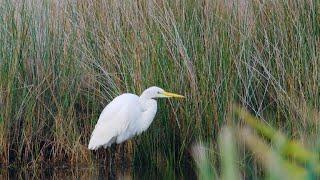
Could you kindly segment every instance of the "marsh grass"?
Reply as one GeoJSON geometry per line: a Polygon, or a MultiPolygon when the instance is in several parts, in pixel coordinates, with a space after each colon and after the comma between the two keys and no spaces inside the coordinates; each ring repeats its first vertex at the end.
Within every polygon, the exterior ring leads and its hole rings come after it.
{"type": "MultiPolygon", "coordinates": [[[[290,137],[301,140],[303,144],[316,148],[315,142],[319,135],[319,116],[320,84],[319,66],[320,4],[317,0],[245,1],[202,0],[162,1],[145,0],[139,1],[42,1],[38,0],[22,1],[13,1],[1,0],[0,5],[0,68],[1,107],[0,128],[0,162],[4,165],[23,163],[34,166],[42,162],[80,164],[90,164],[102,159],[108,160],[110,150],[91,153],[86,148],[92,130],[102,109],[111,99],[124,92],[140,93],[149,86],[156,85],[188,96],[184,101],[160,101],[156,119],[147,133],[129,143],[117,148],[117,156],[121,157],[126,149],[135,166],[145,162],[155,169],[159,166],[174,167],[182,165],[193,166],[191,147],[197,140],[210,143],[215,150],[221,126],[236,122],[231,109],[233,102],[241,104],[262,121],[279,129],[290,137]]],[[[239,160],[246,168],[241,168],[244,177],[256,177],[261,175],[257,162],[251,160],[251,155],[245,153],[239,160]]]]}

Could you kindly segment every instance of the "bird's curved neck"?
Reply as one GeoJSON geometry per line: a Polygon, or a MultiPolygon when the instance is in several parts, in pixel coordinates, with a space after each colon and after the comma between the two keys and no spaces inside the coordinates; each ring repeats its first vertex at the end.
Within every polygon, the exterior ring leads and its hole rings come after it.
{"type": "Polygon", "coordinates": [[[140,96],[140,99],[144,99],[145,100],[153,98],[151,97],[150,96],[148,93],[143,92],[140,96]]]}
{"type": "Polygon", "coordinates": [[[157,109],[157,101],[153,99],[149,98],[146,98],[140,97],[140,102],[142,106],[143,110],[143,117],[140,121],[141,132],[145,131],[151,124],[155,116],[157,109]]]}
{"type": "Polygon", "coordinates": [[[141,105],[143,109],[143,111],[146,111],[152,109],[157,108],[157,102],[156,100],[151,98],[147,98],[143,96],[140,96],[139,100],[141,105]]]}

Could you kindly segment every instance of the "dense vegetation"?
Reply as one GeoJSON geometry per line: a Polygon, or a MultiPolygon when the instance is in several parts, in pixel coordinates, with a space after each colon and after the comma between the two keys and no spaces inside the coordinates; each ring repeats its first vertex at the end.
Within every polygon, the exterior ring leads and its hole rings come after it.
{"type": "MultiPolygon", "coordinates": [[[[159,111],[150,129],[141,136],[132,141],[114,148],[116,156],[132,160],[136,167],[142,164],[147,164],[154,170],[172,169],[186,166],[195,168],[192,158],[194,144],[201,141],[208,146],[211,155],[209,164],[220,171],[218,137],[223,126],[228,126],[226,134],[245,128],[234,107],[243,107],[262,122],[279,130],[292,139],[297,139],[304,146],[313,150],[319,147],[317,141],[319,136],[320,104],[320,2],[316,0],[282,0],[278,1],[238,0],[203,0],[195,1],[189,0],[155,1],[151,0],[123,1],[112,0],[48,1],[37,0],[21,1],[0,0],[0,99],[1,103],[0,130],[0,163],[4,166],[21,163],[34,167],[44,162],[55,164],[66,163],[73,165],[80,164],[94,164],[99,160],[109,160],[110,150],[93,153],[87,150],[87,144],[92,130],[101,111],[108,102],[118,95],[124,92],[140,93],[149,86],[156,85],[170,91],[184,94],[187,98],[183,100],[159,100],[159,111]]],[[[237,166],[243,177],[260,177],[265,175],[261,169],[261,165],[243,142],[232,146],[238,155],[237,166]]],[[[243,138],[245,133],[241,130],[237,136],[243,138]]],[[[267,140],[264,145],[272,147],[272,143],[267,140]]]]}

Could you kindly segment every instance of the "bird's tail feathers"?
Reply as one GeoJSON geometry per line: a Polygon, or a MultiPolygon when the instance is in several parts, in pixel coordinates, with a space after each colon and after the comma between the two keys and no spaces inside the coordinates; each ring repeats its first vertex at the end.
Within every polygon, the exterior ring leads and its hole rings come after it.
{"type": "Polygon", "coordinates": [[[114,138],[111,134],[104,131],[100,131],[102,130],[100,129],[99,128],[94,130],[90,139],[88,147],[89,150],[96,150],[102,146],[106,147],[111,145],[113,143],[111,142],[114,138]]]}

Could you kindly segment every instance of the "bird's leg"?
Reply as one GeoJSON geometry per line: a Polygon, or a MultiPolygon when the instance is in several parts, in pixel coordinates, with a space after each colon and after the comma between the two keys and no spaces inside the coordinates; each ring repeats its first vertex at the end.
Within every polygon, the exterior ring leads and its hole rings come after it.
{"type": "Polygon", "coordinates": [[[115,179],[115,174],[116,166],[115,161],[116,145],[114,144],[115,145],[111,145],[111,147],[109,149],[110,154],[109,155],[109,175],[110,179],[115,179]]]}
{"type": "Polygon", "coordinates": [[[127,142],[126,142],[122,145],[121,150],[121,164],[122,172],[125,172],[127,168],[126,169],[127,165],[126,162],[127,164],[126,157],[126,148],[127,142]]]}
{"type": "Polygon", "coordinates": [[[121,152],[123,144],[119,144],[117,145],[116,154],[116,161],[117,167],[120,169],[117,169],[121,171],[121,166],[120,168],[121,164],[122,156],[121,157],[121,152]]]}
{"type": "Polygon", "coordinates": [[[119,153],[121,157],[120,161],[121,173],[125,176],[130,174],[131,172],[132,160],[131,162],[132,157],[131,148],[132,150],[131,144],[132,144],[131,140],[127,140],[129,141],[124,142],[121,146],[120,152],[119,153]]]}
{"type": "Polygon", "coordinates": [[[126,149],[126,158],[127,166],[130,170],[131,169],[133,161],[132,162],[133,156],[133,146],[134,140],[129,140],[128,142],[127,140],[126,149]]]}

